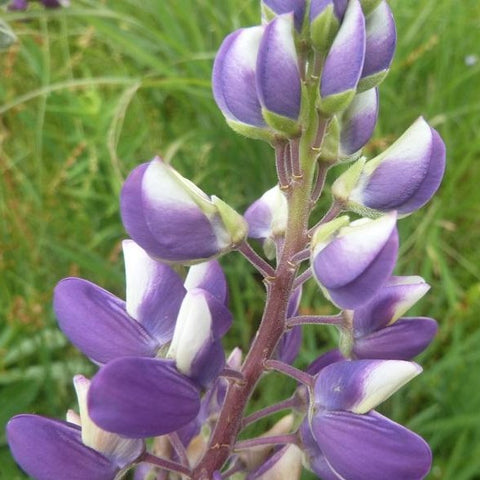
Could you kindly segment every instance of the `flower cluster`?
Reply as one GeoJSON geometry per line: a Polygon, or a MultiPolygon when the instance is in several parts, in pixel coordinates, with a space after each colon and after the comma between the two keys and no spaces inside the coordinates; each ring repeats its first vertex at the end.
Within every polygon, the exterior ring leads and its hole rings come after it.
{"type": "Polygon", "coordinates": [[[412,360],[430,344],[438,327],[432,318],[403,316],[430,288],[420,276],[394,276],[399,247],[397,220],[421,208],[438,190],[445,168],[445,147],[438,133],[421,116],[385,151],[369,160],[361,151],[372,135],[378,117],[379,85],[390,69],[396,42],[395,22],[386,0],[262,0],[262,24],[230,33],[221,45],[213,66],[213,96],[230,126],[239,133],[269,142],[274,149],[278,181],[241,215],[217,196],[209,196],[159,157],[134,168],[123,185],[120,201],[122,220],[130,239],[123,241],[126,278],[125,300],[84,279],[67,277],[55,287],[54,308],[60,329],[99,369],[90,381],[78,374],[74,379],[81,413],[68,412],[66,423],[31,414],[11,418],[6,431],[12,454],[21,467],[36,479],[115,480],[134,467],[136,480],[191,478],[195,480],[241,478],[252,480],[299,480],[303,466],[325,480],[422,480],[431,468],[431,449],[421,437],[375,411],[378,406],[423,370],[412,360]],[[234,320],[229,310],[227,282],[217,258],[236,249],[263,275],[267,293],[261,324],[245,357],[237,347],[227,357],[221,342],[234,320]],[[245,408],[262,375],[274,370],[299,380],[292,397],[244,417],[245,408]],[[293,366],[302,344],[302,327],[307,324],[335,326],[339,331],[337,347],[320,355],[304,372],[293,366]],[[299,315],[302,287],[310,278],[339,313],[329,316],[299,315]],[[331,166],[352,163],[333,181],[331,207],[315,226],[309,222],[331,166]],[[270,431],[250,440],[237,440],[242,429],[271,413],[290,410],[270,431]],[[265,258],[254,251],[248,238],[261,241],[265,258]]]}

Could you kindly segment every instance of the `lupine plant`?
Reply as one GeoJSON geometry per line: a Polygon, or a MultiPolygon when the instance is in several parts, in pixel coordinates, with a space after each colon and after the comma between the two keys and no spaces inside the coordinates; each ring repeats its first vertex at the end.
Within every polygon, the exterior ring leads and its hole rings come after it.
{"type": "Polygon", "coordinates": [[[430,345],[438,326],[432,318],[403,316],[430,288],[420,276],[393,276],[399,248],[398,220],[422,207],[438,189],[445,169],[445,147],[438,133],[420,116],[395,143],[372,159],[361,155],[376,126],[379,98],[378,86],[390,69],[397,40],[392,12],[385,0],[262,0],[260,25],[233,31],[221,45],[213,66],[213,97],[230,126],[239,133],[272,145],[278,181],[241,215],[221,199],[206,194],[158,156],[134,169],[123,185],[120,202],[122,220],[130,239],[123,242],[126,277],[125,301],[84,278],[61,279],[54,291],[54,310],[61,330],[99,369],[91,380],[79,375],[73,379],[79,402],[79,414],[69,411],[65,422],[29,414],[12,417],[6,430],[13,457],[26,472],[38,480],[111,480],[123,478],[130,472],[136,480],[195,479],[299,480],[305,467],[324,480],[416,480],[424,478],[431,468],[431,450],[422,437],[378,413],[374,409],[423,370],[412,359],[430,345]],[[263,317],[248,352],[225,352],[221,342],[232,324],[227,283],[217,257],[239,250],[261,275],[266,290],[263,317]],[[246,416],[246,408],[262,376],[276,370],[298,382],[292,396],[246,416]],[[292,366],[301,346],[302,327],[308,324],[339,330],[337,346],[319,355],[304,371],[292,366]],[[328,316],[298,314],[303,284],[313,277],[319,294],[339,312],[328,316]],[[331,206],[316,224],[311,220],[331,166],[349,163],[333,182],[331,206]],[[286,415],[268,431],[255,438],[238,440],[244,428],[280,410],[286,415]],[[256,251],[248,240],[260,241],[256,251]]]}

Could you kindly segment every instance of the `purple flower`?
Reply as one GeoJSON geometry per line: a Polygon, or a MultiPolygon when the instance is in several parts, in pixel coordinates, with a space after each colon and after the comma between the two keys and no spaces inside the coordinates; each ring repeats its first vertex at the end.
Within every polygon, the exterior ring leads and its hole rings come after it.
{"type": "Polygon", "coordinates": [[[370,89],[378,84],[384,79],[387,74],[393,59],[396,45],[396,29],[393,15],[387,1],[383,0],[366,18],[366,48],[364,64],[359,85],[359,89],[364,90],[370,89]]]}
{"type": "Polygon", "coordinates": [[[236,124],[243,124],[255,127],[265,128],[266,124],[263,118],[257,92],[255,76],[256,76],[257,55],[264,27],[257,26],[238,30],[226,37],[221,46],[216,56],[213,68],[212,82],[213,86],[213,95],[218,106],[229,122],[236,124]]]}
{"type": "Polygon", "coordinates": [[[312,246],[311,263],[314,276],[325,294],[338,306],[345,309],[354,309],[368,302],[378,291],[389,278],[395,265],[398,249],[398,235],[396,227],[396,213],[391,213],[375,220],[361,219],[355,221],[348,225],[348,217],[341,217],[318,228],[312,240],[312,246]]]}
{"type": "Polygon", "coordinates": [[[266,26],[259,46],[256,69],[256,82],[258,95],[262,108],[263,115],[267,122],[275,129],[288,132],[298,130],[297,121],[300,113],[301,93],[301,86],[297,55],[293,35],[293,18],[291,14],[284,14],[277,17],[266,26]]]}
{"type": "Polygon", "coordinates": [[[285,195],[277,184],[276,186],[266,192],[246,210],[244,217],[248,224],[249,229],[248,236],[252,238],[260,239],[263,243],[264,250],[268,258],[275,258],[277,248],[283,241],[288,219],[288,209],[287,200],[285,195]]]}
{"type": "Polygon", "coordinates": [[[352,210],[365,213],[369,211],[373,215],[383,212],[395,210],[401,215],[407,215],[418,209],[428,202],[440,185],[445,169],[445,146],[440,136],[421,116],[405,133],[384,152],[372,160],[355,164],[335,181],[332,187],[334,197],[352,210]]]}
{"type": "Polygon", "coordinates": [[[378,90],[374,88],[364,92],[356,94],[348,108],[344,112],[341,119],[340,148],[340,157],[347,157],[352,155],[359,151],[371,138],[377,122],[379,101],[378,96],[378,90]]]}
{"type": "Polygon", "coordinates": [[[302,26],[305,13],[305,0],[261,0],[261,7],[262,17],[266,23],[273,19],[278,15],[293,12],[294,16],[294,22],[296,30],[300,33],[302,26]]]}
{"type": "Polygon", "coordinates": [[[37,480],[46,480],[67,478],[73,480],[113,480],[122,469],[129,466],[142,455],[145,447],[143,441],[122,438],[117,435],[104,431],[93,423],[86,408],[86,397],[89,387],[89,381],[81,376],[75,376],[74,381],[80,407],[80,416],[70,411],[65,422],[34,415],[19,415],[12,418],[7,425],[7,437],[13,457],[26,472],[37,480]]]}
{"type": "Polygon", "coordinates": [[[169,267],[154,260],[132,240],[125,240],[123,244],[126,274],[126,302],[91,282],[78,278],[67,278],[58,283],[54,293],[54,308],[60,327],[74,345],[96,363],[101,364],[122,356],[138,356],[155,357],[164,345],[172,340],[176,321],[183,300],[188,290],[194,287],[202,288],[224,305],[226,298],[226,280],[216,260],[191,267],[184,284],[176,272],[169,267]]]}
{"type": "Polygon", "coordinates": [[[112,361],[102,367],[92,380],[88,396],[88,410],[93,421],[104,430],[117,433],[129,438],[141,438],[161,435],[175,431],[192,421],[198,413],[200,406],[200,393],[197,385],[187,377],[181,374],[171,360],[136,357],[123,357],[112,361]]]}
{"type": "Polygon", "coordinates": [[[353,312],[353,325],[354,341],[352,353],[357,358],[393,359],[408,360],[419,354],[429,345],[437,330],[437,324],[434,319],[421,317],[409,318],[399,318],[429,290],[430,286],[420,277],[411,277],[392,277],[381,289],[371,301],[353,312]]]}
{"type": "Polygon", "coordinates": [[[348,4],[341,26],[335,38],[325,61],[320,81],[320,109],[328,115],[345,109],[354,97],[364,62],[366,39],[365,20],[358,0],[351,0],[348,4]]]}
{"type": "Polygon", "coordinates": [[[396,360],[360,360],[334,363],[322,369],[315,382],[314,395],[315,406],[308,420],[302,425],[301,432],[307,455],[311,457],[310,466],[318,474],[328,479],[353,478],[360,480],[382,480],[386,478],[407,478],[413,480],[420,480],[428,473],[431,463],[431,452],[425,441],[419,436],[372,410],[421,371],[420,367],[413,363],[396,360]]]}
{"type": "Polygon", "coordinates": [[[186,264],[198,263],[230,251],[246,238],[247,226],[243,218],[225,203],[216,197],[210,198],[191,182],[183,177],[169,165],[157,157],[150,162],[143,164],[133,170],[125,182],[121,194],[121,212],[124,225],[130,236],[152,256],[167,262],[174,262],[186,264]]]}

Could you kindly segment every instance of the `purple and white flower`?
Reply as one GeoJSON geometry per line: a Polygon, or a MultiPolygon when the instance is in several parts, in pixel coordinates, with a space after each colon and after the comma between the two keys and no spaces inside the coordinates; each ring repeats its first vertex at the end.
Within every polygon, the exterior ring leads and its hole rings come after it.
{"type": "Polygon", "coordinates": [[[209,197],[194,184],[182,176],[168,164],[157,157],[150,162],[143,164],[133,170],[125,182],[121,194],[121,212],[124,225],[130,236],[153,257],[166,262],[189,264],[198,263],[218,256],[232,250],[245,239],[247,232],[246,222],[241,216],[225,203],[215,196],[209,197]]]}
{"type": "Polygon", "coordinates": [[[310,467],[318,474],[327,479],[355,478],[361,480],[381,480],[385,478],[406,478],[414,480],[422,480],[431,468],[431,452],[425,441],[413,432],[377,413],[373,409],[389,397],[402,386],[421,372],[421,368],[414,363],[397,360],[359,360],[338,362],[329,365],[322,369],[316,379],[314,390],[314,406],[310,411],[309,417],[302,426],[301,433],[310,467]]]}
{"type": "Polygon", "coordinates": [[[331,114],[343,110],[349,105],[355,94],[358,82],[359,82],[364,62],[366,43],[365,19],[360,4],[358,0],[350,0],[340,27],[326,58],[320,80],[320,98],[319,107],[324,113],[331,114]]]}
{"type": "Polygon", "coordinates": [[[316,231],[312,240],[311,263],[314,276],[325,294],[338,306],[345,309],[355,309],[371,300],[391,275],[396,262],[398,249],[398,235],[396,227],[396,216],[394,212],[374,220],[361,219],[348,224],[348,217],[341,217],[319,227],[316,231]]]}
{"type": "Polygon", "coordinates": [[[396,210],[399,215],[408,215],[426,204],[432,197],[439,187],[445,170],[445,146],[440,136],[421,116],[402,136],[380,155],[367,162],[362,160],[341,175],[333,184],[332,191],[336,199],[344,205],[354,211],[376,215],[380,212],[396,210]]]}
{"type": "Polygon", "coordinates": [[[17,415],[10,420],[6,429],[8,442],[13,456],[22,469],[37,480],[47,480],[65,478],[73,480],[114,480],[119,472],[133,463],[143,454],[145,447],[143,440],[127,439],[100,429],[91,419],[86,404],[86,397],[90,383],[85,377],[78,375],[73,378],[80,408],[80,416],[71,410],[67,415],[67,422],[57,420],[35,415],[17,415]]]}

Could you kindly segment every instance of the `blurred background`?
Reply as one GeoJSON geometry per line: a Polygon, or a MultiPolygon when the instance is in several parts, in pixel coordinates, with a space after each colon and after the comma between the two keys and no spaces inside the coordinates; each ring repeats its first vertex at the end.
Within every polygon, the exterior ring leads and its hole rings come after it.
{"type": "MultiPolygon", "coordinates": [[[[0,12],[19,40],[0,55],[0,479],[26,479],[10,458],[3,426],[13,414],[28,412],[63,418],[67,408],[76,407],[71,380],[74,373],[93,374],[95,369],[58,331],[51,305],[53,287],[61,278],[72,275],[84,277],[123,297],[125,292],[120,241],[126,236],[119,218],[118,195],[124,178],[132,168],[158,154],[172,161],[176,168],[210,194],[216,194],[241,212],[275,182],[272,148],[260,142],[245,139],[230,131],[212,98],[210,80],[213,57],[223,38],[234,29],[259,23],[258,0],[71,0],[71,7],[50,11],[33,2],[27,12],[0,12]]],[[[448,168],[441,190],[425,208],[400,222],[401,255],[396,274],[420,274],[432,285],[431,292],[408,314],[436,317],[441,327],[432,347],[418,359],[425,371],[382,407],[384,413],[422,435],[431,444],[435,458],[429,479],[461,480],[480,479],[480,23],[479,0],[391,0],[398,28],[398,48],[391,72],[380,88],[381,111],[375,136],[365,151],[371,157],[393,142],[419,115],[425,116],[447,142],[448,168]]],[[[245,350],[259,322],[263,298],[262,284],[239,254],[234,253],[221,259],[229,280],[234,326],[227,339],[227,346],[239,345],[245,350]]],[[[304,337],[304,350],[296,364],[302,367],[334,344],[335,332],[327,328],[307,328],[304,337]]],[[[261,383],[251,405],[252,410],[291,394],[293,383],[272,375],[261,383]]],[[[307,284],[301,307],[303,313],[334,313],[314,284],[307,284]]],[[[330,182],[345,166],[330,170],[330,182]]],[[[319,210],[329,205],[328,189],[319,210]]]]}

